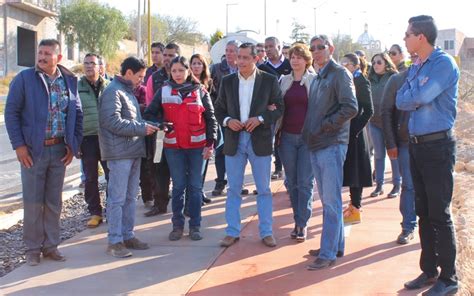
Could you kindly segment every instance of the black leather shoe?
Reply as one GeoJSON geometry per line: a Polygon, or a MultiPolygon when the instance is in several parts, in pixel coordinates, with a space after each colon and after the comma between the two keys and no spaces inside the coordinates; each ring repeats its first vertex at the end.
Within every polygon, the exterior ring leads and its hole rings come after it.
{"type": "Polygon", "coordinates": [[[48,252],[43,252],[43,257],[51,259],[55,261],[61,261],[59,262],[66,261],[66,260],[65,256],[60,253],[57,249],[54,249],[48,252]]]}
{"type": "Polygon", "coordinates": [[[246,188],[242,188],[241,193],[241,195],[248,195],[249,194],[249,190],[246,188]]]}
{"type": "Polygon", "coordinates": [[[313,263],[307,266],[307,269],[310,270],[317,270],[326,268],[331,266],[335,264],[336,260],[331,260],[323,259],[318,257],[313,263]]]}
{"type": "Polygon", "coordinates": [[[449,285],[445,283],[445,282],[441,280],[437,280],[435,284],[428,290],[422,293],[423,296],[434,296],[449,295],[453,295],[457,293],[458,289],[458,285],[459,284],[455,283],[449,285]]]}
{"type": "Polygon", "coordinates": [[[284,173],[280,170],[276,170],[272,173],[271,178],[273,180],[274,180],[282,178],[283,174],[284,173]]]}
{"type": "Polygon", "coordinates": [[[150,217],[155,216],[161,214],[165,214],[166,212],[166,210],[164,209],[160,209],[159,207],[155,206],[153,206],[150,211],[144,213],[145,218],[146,217],[150,217]]]}
{"type": "Polygon", "coordinates": [[[399,196],[400,192],[400,185],[394,185],[391,191],[390,192],[389,194],[388,192],[387,198],[397,198],[395,197],[399,196]]]}
{"type": "Polygon", "coordinates": [[[383,194],[384,193],[383,189],[382,184],[377,184],[375,189],[370,195],[370,197],[376,197],[383,194]]]}
{"type": "Polygon", "coordinates": [[[206,204],[208,204],[212,202],[213,201],[209,198],[205,196],[203,196],[202,201],[206,204]]]}
{"type": "Polygon", "coordinates": [[[291,239],[296,239],[297,237],[298,231],[298,227],[295,225],[294,229],[291,231],[290,236],[291,239]]]}
{"type": "Polygon", "coordinates": [[[219,179],[215,179],[216,182],[214,190],[212,192],[212,196],[219,196],[224,194],[224,192],[227,182],[226,180],[220,181],[217,180],[219,179]]]}
{"type": "Polygon", "coordinates": [[[401,234],[398,236],[397,241],[398,244],[408,244],[410,240],[413,240],[414,238],[414,232],[412,231],[406,230],[402,230],[401,234]]]}
{"type": "MultiPolygon", "coordinates": [[[[312,249],[314,250],[309,250],[309,255],[316,257],[318,257],[320,252],[320,249],[312,249]]],[[[342,251],[337,251],[336,256],[336,257],[340,258],[344,256],[344,252],[342,251]]]]}
{"type": "Polygon", "coordinates": [[[437,279],[437,276],[431,277],[424,273],[423,273],[418,276],[418,277],[411,281],[405,283],[404,286],[405,288],[409,290],[418,289],[435,283],[437,279]]]}

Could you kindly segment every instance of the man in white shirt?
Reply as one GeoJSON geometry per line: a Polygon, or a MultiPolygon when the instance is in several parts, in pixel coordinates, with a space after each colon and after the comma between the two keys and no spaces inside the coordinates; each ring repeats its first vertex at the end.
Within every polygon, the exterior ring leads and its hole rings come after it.
{"type": "Polygon", "coordinates": [[[244,43],[238,49],[238,73],[234,73],[224,77],[221,84],[215,108],[215,113],[219,122],[224,128],[225,135],[224,150],[229,186],[226,203],[226,236],[221,242],[221,246],[228,247],[235,243],[239,238],[241,229],[240,224],[241,189],[243,184],[246,164],[250,162],[258,193],[257,198],[257,205],[259,217],[259,230],[262,241],[268,247],[277,246],[272,231],[272,194],[270,188],[272,142],[271,126],[283,113],[283,102],[277,79],[274,75],[256,69],[257,55],[256,46],[250,43],[244,43]],[[268,110],[269,105],[276,106],[268,110]]]}

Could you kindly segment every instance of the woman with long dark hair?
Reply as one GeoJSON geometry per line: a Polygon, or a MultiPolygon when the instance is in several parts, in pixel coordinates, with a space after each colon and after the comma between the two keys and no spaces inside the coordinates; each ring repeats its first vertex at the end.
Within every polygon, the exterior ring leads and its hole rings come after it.
{"type": "Polygon", "coordinates": [[[358,114],[351,120],[350,127],[349,143],[346,158],[344,165],[344,173],[343,186],[349,186],[350,190],[350,204],[344,211],[344,223],[349,223],[353,224],[361,222],[360,213],[361,203],[363,187],[372,187],[371,169],[368,136],[365,128],[373,114],[373,107],[371,93],[370,83],[367,78],[367,64],[365,60],[352,53],[344,55],[340,63],[349,70],[353,76],[358,106],[358,114]]]}

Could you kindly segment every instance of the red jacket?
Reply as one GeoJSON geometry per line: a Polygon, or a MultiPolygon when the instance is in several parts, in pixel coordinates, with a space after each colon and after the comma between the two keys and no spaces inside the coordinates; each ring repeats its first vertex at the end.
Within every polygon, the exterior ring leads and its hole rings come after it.
{"type": "Polygon", "coordinates": [[[182,148],[186,149],[195,148],[201,148],[206,146],[206,124],[203,115],[205,109],[201,99],[199,89],[192,90],[187,96],[183,98],[177,89],[173,89],[169,84],[162,87],[162,104],[165,122],[169,122],[173,124],[173,130],[165,135],[164,142],[164,147],[169,148],[182,148]]]}

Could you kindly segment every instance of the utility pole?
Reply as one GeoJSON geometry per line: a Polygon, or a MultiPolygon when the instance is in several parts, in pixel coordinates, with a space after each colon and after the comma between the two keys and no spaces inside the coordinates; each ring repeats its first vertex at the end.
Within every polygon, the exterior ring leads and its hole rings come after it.
{"type": "Polygon", "coordinates": [[[137,20],[138,24],[137,29],[137,57],[141,58],[141,49],[140,51],[141,45],[141,15],[140,8],[141,0],[138,0],[137,20]]]}
{"type": "Polygon", "coordinates": [[[151,65],[151,0],[148,0],[148,39],[147,46],[148,50],[147,61],[148,65],[151,65]]]}

